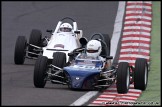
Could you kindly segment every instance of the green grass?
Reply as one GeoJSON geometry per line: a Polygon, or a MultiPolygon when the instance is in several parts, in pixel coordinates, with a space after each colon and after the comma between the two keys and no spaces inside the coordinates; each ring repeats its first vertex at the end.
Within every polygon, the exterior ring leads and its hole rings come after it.
{"type": "Polygon", "coordinates": [[[157,101],[158,105],[161,105],[161,64],[160,66],[161,60],[161,2],[159,1],[153,1],[152,9],[153,13],[152,28],[151,37],[151,51],[150,55],[151,57],[150,70],[148,80],[148,85],[146,90],[142,92],[142,93],[140,97],[137,101],[138,102],[142,101],[148,103],[152,103],[150,102],[154,103],[149,106],[157,105],[156,104],[157,101]]]}

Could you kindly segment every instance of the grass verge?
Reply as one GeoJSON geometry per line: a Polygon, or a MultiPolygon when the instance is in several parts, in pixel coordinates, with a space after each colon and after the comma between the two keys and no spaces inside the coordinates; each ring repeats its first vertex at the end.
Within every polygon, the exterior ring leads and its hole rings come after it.
{"type": "Polygon", "coordinates": [[[151,50],[150,55],[151,59],[150,66],[150,70],[148,80],[148,85],[146,90],[142,92],[141,96],[140,97],[137,101],[137,102],[141,102],[140,106],[141,105],[151,105],[149,106],[157,105],[161,105],[161,73],[161,64],[160,66],[161,60],[161,28],[161,2],[159,1],[153,1],[152,4],[153,19],[152,22],[151,43],[151,50]]]}

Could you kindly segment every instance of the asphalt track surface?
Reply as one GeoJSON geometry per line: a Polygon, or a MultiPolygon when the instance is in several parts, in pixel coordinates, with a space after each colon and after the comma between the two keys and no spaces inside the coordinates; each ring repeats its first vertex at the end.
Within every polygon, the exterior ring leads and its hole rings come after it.
{"type": "Polygon", "coordinates": [[[61,18],[67,17],[71,17],[77,21],[79,29],[83,29],[83,35],[88,38],[94,33],[106,33],[112,36],[116,14],[117,13],[118,3],[117,1],[112,1],[108,2],[104,1],[101,2],[97,1],[91,2],[85,1],[73,2],[75,1],[68,2],[70,1],[54,2],[38,2],[34,1],[24,2],[16,1],[12,2],[10,1],[4,2],[3,0],[2,5],[2,27],[1,46],[2,44],[1,51],[1,68],[1,105],[23,105],[27,106],[34,105],[69,105],[71,104],[83,95],[89,91],[75,91],[69,90],[66,85],[52,84],[49,82],[47,82],[45,88],[39,89],[41,88],[35,88],[33,84],[33,73],[35,61],[33,60],[26,59],[24,65],[14,65],[14,51],[16,40],[19,35],[25,35],[28,41],[30,33],[33,28],[40,29],[44,36],[50,36],[46,31],[46,29],[55,29],[56,25],[61,18]]]}

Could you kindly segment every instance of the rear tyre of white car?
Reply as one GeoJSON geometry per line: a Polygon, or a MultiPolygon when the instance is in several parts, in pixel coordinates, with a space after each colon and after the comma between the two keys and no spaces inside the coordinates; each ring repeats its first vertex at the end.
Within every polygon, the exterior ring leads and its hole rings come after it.
{"type": "Polygon", "coordinates": [[[15,47],[14,60],[15,64],[24,64],[26,53],[27,41],[25,36],[18,36],[15,47]]]}
{"type": "Polygon", "coordinates": [[[143,58],[137,58],[135,64],[134,79],[134,88],[136,89],[145,90],[147,86],[148,78],[148,67],[147,60],[143,58]]]}
{"type": "Polygon", "coordinates": [[[120,62],[117,70],[117,83],[116,84],[117,88],[117,92],[123,94],[128,92],[130,84],[130,70],[128,62],[120,62]]]}
{"type": "MultiPolygon", "coordinates": [[[[63,68],[66,64],[66,54],[61,52],[55,52],[53,55],[52,65],[53,64],[55,66],[60,67],[58,68],[63,68]]],[[[63,76],[65,75],[61,72],[56,72],[59,70],[55,68],[53,68],[51,72],[54,73],[59,76],[63,76]],[[56,71],[55,72],[55,70],[56,70],[56,71]]],[[[54,76],[54,77],[51,78],[54,79],[61,81],[62,79],[58,77],[54,76]]],[[[53,82],[52,81],[52,83],[53,83],[53,82]]]]}
{"type": "Polygon", "coordinates": [[[105,42],[107,45],[107,55],[110,56],[110,52],[111,44],[111,40],[108,34],[102,34],[105,40],[105,42]]]}
{"type": "MultiPolygon", "coordinates": [[[[36,45],[34,46],[39,46],[40,47],[42,40],[41,42],[42,38],[42,34],[40,30],[35,29],[34,28],[31,32],[29,40],[29,44],[36,45]]],[[[40,53],[33,50],[37,48],[33,48],[35,47],[29,45],[28,50],[29,51],[37,54],[40,53]]],[[[33,55],[35,54],[28,53],[28,56],[34,57],[38,57],[38,55],[33,55]]]]}
{"type": "Polygon", "coordinates": [[[47,80],[46,81],[48,66],[48,58],[45,56],[39,56],[35,64],[34,71],[34,77],[33,75],[34,79],[33,77],[34,82],[34,86],[38,88],[44,88],[45,85],[47,80]]]}

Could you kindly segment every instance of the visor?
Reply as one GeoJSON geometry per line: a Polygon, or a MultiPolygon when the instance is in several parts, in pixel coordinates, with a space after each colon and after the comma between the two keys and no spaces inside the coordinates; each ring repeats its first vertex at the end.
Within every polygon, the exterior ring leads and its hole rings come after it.
{"type": "Polygon", "coordinates": [[[66,32],[70,32],[71,30],[71,28],[60,28],[60,31],[66,32]]]}
{"type": "Polygon", "coordinates": [[[87,50],[88,53],[94,53],[98,52],[98,50],[87,50]]]}

